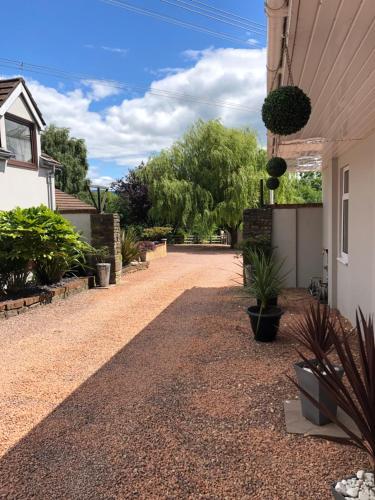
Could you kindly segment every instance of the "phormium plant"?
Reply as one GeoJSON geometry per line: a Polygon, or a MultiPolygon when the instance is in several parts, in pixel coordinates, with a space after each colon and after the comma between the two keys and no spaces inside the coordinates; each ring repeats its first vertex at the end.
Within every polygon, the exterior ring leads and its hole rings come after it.
{"type": "Polygon", "coordinates": [[[135,229],[130,226],[129,228],[122,230],[121,237],[121,247],[122,261],[123,265],[126,265],[138,258],[140,251],[138,247],[138,241],[137,234],[135,229]]]}
{"type": "Polygon", "coordinates": [[[309,351],[313,353],[319,349],[326,354],[333,350],[333,337],[332,333],[336,327],[336,318],[332,316],[330,307],[326,305],[320,305],[318,301],[315,305],[311,304],[306,310],[303,318],[299,320],[295,320],[291,326],[291,334],[299,343],[309,351]]]}
{"type": "Polygon", "coordinates": [[[342,336],[336,329],[332,329],[331,334],[333,344],[347,379],[347,385],[339,376],[327,353],[323,351],[316,342],[311,344],[315,356],[318,360],[320,365],[324,367],[324,372],[315,364],[302,355],[302,359],[320,381],[337,405],[353,420],[359,431],[359,436],[350,429],[335,415],[325,406],[317,401],[291,378],[290,379],[312,403],[316,406],[332,421],[346,433],[347,438],[334,438],[330,436],[319,436],[327,439],[353,445],[367,453],[372,469],[375,470],[375,336],[372,316],[366,320],[360,308],[356,314],[356,342],[358,353],[356,353],[341,324],[342,336]]]}

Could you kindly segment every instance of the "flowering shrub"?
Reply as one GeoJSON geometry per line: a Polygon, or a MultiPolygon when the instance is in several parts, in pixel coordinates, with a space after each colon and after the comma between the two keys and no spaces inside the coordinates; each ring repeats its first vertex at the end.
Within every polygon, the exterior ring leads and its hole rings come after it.
{"type": "Polygon", "coordinates": [[[152,241],[142,241],[138,243],[138,249],[140,253],[143,253],[147,251],[154,251],[156,246],[154,242],[152,241]]]}

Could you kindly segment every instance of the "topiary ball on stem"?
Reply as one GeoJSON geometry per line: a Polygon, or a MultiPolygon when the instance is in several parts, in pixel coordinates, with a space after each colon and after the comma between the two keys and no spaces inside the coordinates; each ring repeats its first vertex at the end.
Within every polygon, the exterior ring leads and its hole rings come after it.
{"type": "Polygon", "coordinates": [[[280,177],[286,172],[287,168],[287,164],[285,160],[283,158],[279,157],[272,157],[268,162],[266,168],[268,174],[272,177],[280,177]]]}
{"type": "Polygon", "coordinates": [[[275,190],[279,187],[280,183],[279,179],[275,177],[269,177],[266,182],[266,184],[267,188],[271,190],[275,190]]]}
{"type": "Polygon", "coordinates": [[[275,90],[271,91],[265,100],[262,109],[262,118],[266,128],[274,134],[279,135],[289,135],[295,133],[303,128],[308,122],[311,112],[311,103],[309,98],[298,86],[283,86],[275,90]]]}

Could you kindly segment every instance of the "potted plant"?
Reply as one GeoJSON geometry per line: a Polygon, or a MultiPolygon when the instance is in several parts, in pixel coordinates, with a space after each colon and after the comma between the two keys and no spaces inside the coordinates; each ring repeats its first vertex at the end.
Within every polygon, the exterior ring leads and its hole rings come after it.
{"type": "Polygon", "coordinates": [[[96,272],[97,280],[97,286],[101,288],[108,288],[109,286],[110,276],[111,264],[107,262],[109,255],[109,250],[107,246],[102,246],[102,247],[95,249],[95,255],[97,263],[96,264],[97,274],[96,272]]]}
{"type": "Polygon", "coordinates": [[[243,268],[244,286],[249,285],[251,281],[252,265],[251,258],[252,252],[263,252],[267,256],[271,256],[274,250],[272,246],[269,238],[263,237],[250,237],[245,240],[241,245],[242,250],[243,268]]]}
{"type": "MultiPolygon", "coordinates": [[[[327,305],[321,306],[318,301],[315,305],[311,304],[300,321],[297,320],[291,328],[291,332],[293,336],[300,344],[303,347],[311,353],[318,349],[323,353],[328,354],[333,350],[333,340],[332,333],[336,327],[336,319],[332,317],[330,309],[327,305]]],[[[324,377],[325,371],[325,366],[315,359],[309,359],[309,364],[303,361],[294,364],[298,384],[307,392],[323,405],[330,409],[330,413],[337,415],[337,405],[330,395],[325,389],[325,387],[310,369],[309,365],[314,364],[321,372],[324,377]]],[[[301,403],[302,413],[304,417],[316,425],[324,425],[332,421],[301,392],[301,403]]],[[[340,378],[343,376],[343,368],[335,366],[337,374],[340,378]]]]}
{"type": "Polygon", "coordinates": [[[358,429],[358,434],[350,429],[326,406],[315,398],[297,383],[292,380],[310,401],[324,412],[328,418],[344,431],[347,437],[343,438],[337,438],[321,436],[327,439],[353,445],[366,453],[369,459],[371,469],[367,472],[361,471],[349,478],[342,479],[333,484],[332,489],[333,497],[337,500],[343,500],[348,497],[363,500],[374,498],[375,494],[374,478],[375,462],[375,342],[373,322],[373,318],[366,319],[360,309],[356,314],[356,347],[349,339],[341,324],[342,336],[334,328],[331,333],[333,344],[345,375],[346,381],[339,375],[334,364],[330,360],[328,354],[323,352],[317,344],[312,345],[315,358],[325,367],[325,372],[321,371],[318,366],[302,356],[303,360],[308,364],[311,370],[320,381],[334,402],[351,418],[358,429]]]}
{"type": "Polygon", "coordinates": [[[271,305],[271,301],[275,302],[283,286],[286,274],[281,273],[284,262],[278,262],[272,254],[268,256],[262,251],[251,251],[250,256],[252,264],[252,274],[250,284],[246,287],[249,293],[257,299],[257,305],[248,308],[248,314],[250,318],[251,326],[254,334],[255,340],[265,342],[273,341],[276,337],[279,326],[280,319],[283,313],[282,309],[275,305],[271,305]]]}

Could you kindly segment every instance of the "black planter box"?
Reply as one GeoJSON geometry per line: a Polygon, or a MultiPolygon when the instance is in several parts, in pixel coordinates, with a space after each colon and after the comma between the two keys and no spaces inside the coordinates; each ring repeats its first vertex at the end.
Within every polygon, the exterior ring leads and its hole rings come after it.
{"type": "MultiPolygon", "coordinates": [[[[306,363],[302,361],[294,365],[298,383],[300,386],[316,400],[321,403],[335,415],[337,414],[337,406],[318,378],[310,371],[303,368],[307,367],[306,363]]],[[[324,415],[308,398],[301,393],[300,393],[302,412],[303,416],[314,424],[319,426],[327,424],[332,421],[324,415]]],[[[342,377],[344,372],[340,366],[337,370],[338,375],[342,377]]],[[[311,360],[312,363],[316,363],[316,360],[311,360]]]]}
{"type": "Polygon", "coordinates": [[[255,340],[262,342],[270,342],[274,340],[277,334],[279,327],[280,319],[283,313],[281,309],[277,307],[270,307],[264,310],[260,314],[260,307],[256,306],[252,306],[248,308],[248,313],[255,340]]]}

